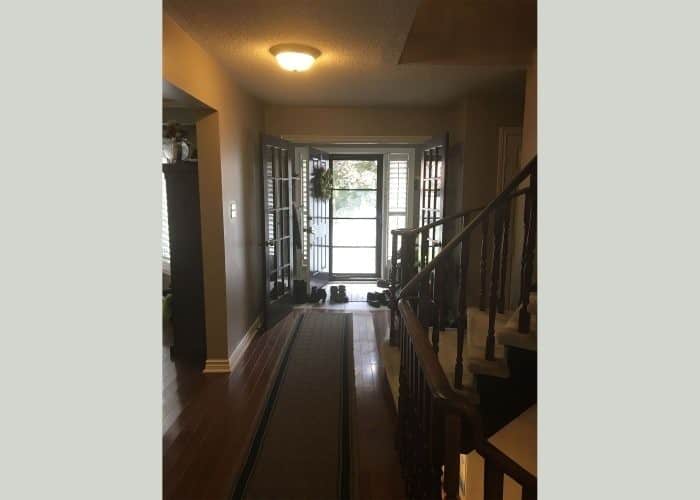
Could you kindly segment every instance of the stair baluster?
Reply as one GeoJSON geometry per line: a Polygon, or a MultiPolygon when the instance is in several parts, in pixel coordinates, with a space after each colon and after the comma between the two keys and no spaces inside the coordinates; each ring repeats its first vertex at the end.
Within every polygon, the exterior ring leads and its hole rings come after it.
{"type": "Polygon", "coordinates": [[[399,271],[398,266],[398,234],[392,230],[392,251],[390,275],[390,294],[391,298],[390,311],[390,345],[395,346],[398,344],[398,330],[397,319],[398,311],[396,301],[397,286],[399,282],[398,275],[399,271]]]}
{"type": "Polygon", "coordinates": [[[501,227],[502,213],[502,208],[496,210],[494,225],[494,240],[491,276],[488,331],[486,341],[486,346],[485,359],[490,360],[494,360],[495,342],[495,323],[497,310],[500,257],[502,242],[502,232],[497,229],[501,227]]]}
{"type": "Polygon", "coordinates": [[[457,357],[455,367],[455,387],[461,389],[463,386],[463,359],[464,343],[467,332],[467,317],[466,317],[468,277],[469,251],[469,239],[468,235],[461,243],[460,268],[459,277],[458,301],[457,328],[457,357]]]}
{"type": "Polygon", "coordinates": [[[439,407],[436,403],[435,399],[431,397],[429,411],[430,411],[429,418],[430,431],[429,438],[430,464],[429,472],[430,476],[429,481],[428,498],[437,499],[441,499],[442,469],[443,445],[442,414],[439,407]]]}
{"type": "Polygon", "coordinates": [[[509,246],[510,212],[511,214],[510,199],[504,203],[503,226],[502,230],[503,234],[501,257],[501,268],[500,291],[498,306],[498,312],[502,314],[505,310],[507,279],[508,252],[509,246]]]}
{"type": "Polygon", "coordinates": [[[434,270],[433,275],[432,298],[433,298],[432,321],[432,341],[433,349],[436,354],[439,352],[439,337],[441,330],[441,306],[440,287],[442,283],[442,275],[443,264],[439,263],[434,270]]]}
{"type": "Polygon", "coordinates": [[[521,499],[524,500],[536,500],[537,498],[537,490],[536,488],[528,487],[523,487],[522,490],[522,494],[521,499]]]}
{"type": "MultiPolygon", "coordinates": [[[[429,326],[430,313],[431,307],[429,296],[429,287],[430,273],[428,273],[421,281],[418,288],[419,304],[419,317],[423,326],[429,326]]],[[[420,270],[424,270],[428,260],[428,231],[420,231],[420,270]]]]}
{"type": "Polygon", "coordinates": [[[503,491],[504,477],[502,472],[497,468],[495,463],[491,459],[487,458],[484,461],[484,500],[503,500],[503,491]]]}
{"type": "Polygon", "coordinates": [[[529,315],[524,305],[526,298],[530,294],[526,287],[525,280],[528,256],[528,241],[530,237],[530,216],[531,200],[530,191],[525,194],[523,214],[523,234],[524,234],[521,260],[520,279],[520,294],[519,303],[520,309],[518,321],[518,331],[525,334],[529,328],[529,315]]]}
{"type": "Polygon", "coordinates": [[[487,263],[488,243],[489,219],[487,215],[482,224],[482,240],[481,251],[480,274],[480,283],[479,308],[483,312],[486,307],[486,295],[487,273],[487,263]]]}
{"type": "Polygon", "coordinates": [[[445,418],[445,455],[444,476],[443,487],[446,500],[457,500],[459,497],[459,468],[460,454],[461,432],[461,421],[460,416],[448,413],[445,418]]]}
{"type": "MultiPolygon", "coordinates": [[[[529,189],[526,194],[525,201],[525,239],[523,247],[523,254],[521,268],[521,286],[520,311],[518,321],[518,331],[522,333],[529,333],[530,327],[530,314],[528,310],[530,291],[532,283],[532,277],[534,261],[534,250],[536,243],[536,191],[533,189],[529,189]]],[[[536,176],[533,172],[531,179],[531,185],[535,185],[536,181],[536,176]]]]}

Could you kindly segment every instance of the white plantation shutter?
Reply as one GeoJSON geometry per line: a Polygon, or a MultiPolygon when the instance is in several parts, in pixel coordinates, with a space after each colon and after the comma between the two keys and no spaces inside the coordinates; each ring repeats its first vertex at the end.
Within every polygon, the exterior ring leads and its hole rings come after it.
{"type": "Polygon", "coordinates": [[[391,260],[392,242],[391,230],[406,227],[407,217],[407,199],[409,160],[409,155],[404,153],[389,153],[389,178],[387,240],[387,258],[391,260]]]}
{"type": "Polygon", "coordinates": [[[162,174],[162,209],[161,216],[162,220],[161,235],[161,252],[163,269],[169,272],[170,270],[170,251],[169,232],[168,215],[167,194],[165,178],[164,174],[162,174]]]}

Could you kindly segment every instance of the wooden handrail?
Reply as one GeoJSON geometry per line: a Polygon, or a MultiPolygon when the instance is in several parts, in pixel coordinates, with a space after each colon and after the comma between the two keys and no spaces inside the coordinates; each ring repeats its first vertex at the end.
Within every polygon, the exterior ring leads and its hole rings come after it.
{"type": "MultiPolygon", "coordinates": [[[[445,245],[439,255],[426,264],[423,269],[409,280],[404,287],[402,287],[397,296],[400,298],[409,293],[433,270],[441,259],[442,254],[446,255],[471,233],[475,228],[479,226],[488,215],[505,200],[510,199],[513,190],[528,177],[536,172],[537,164],[537,157],[535,157],[517,174],[503,191],[490,202],[455,236],[445,245]]],[[[423,226],[421,229],[428,226],[423,226]]]]}
{"type": "MultiPolygon", "coordinates": [[[[474,208],[449,216],[447,216],[431,223],[423,226],[411,228],[400,228],[391,230],[391,235],[395,234],[400,236],[421,233],[438,226],[459,218],[467,216],[481,211],[486,207],[484,206],[474,208]]],[[[530,187],[526,187],[509,194],[503,201],[523,195],[529,191],[530,187]]]]}
{"type": "Polygon", "coordinates": [[[489,442],[484,432],[481,417],[476,406],[460,394],[453,390],[429,342],[422,325],[416,316],[407,297],[399,300],[398,307],[404,319],[407,334],[411,339],[414,351],[419,359],[423,370],[423,374],[433,397],[447,410],[461,417],[466,417],[469,421],[476,451],[487,460],[491,460],[497,465],[499,472],[507,474],[525,489],[532,491],[537,489],[537,478],[489,442]]]}
{"type": "Polygon", "coordinates": [[[511,477],[525,489],[537,489],[537,478],[505,454],[486,439],[477,442],[476,447],[477,452],[487,459],[492,460],[497,464],[501,472],[511,477]]]}
{"type": "MultiPolygon", "coordinates": [[[[421,361],[425,374],[426,380],[434,397],[440,400],[444,407],[462,415],[474,418],[478,418],[477,408],[463,396],[454,391],[449,383],[443,370],[424,333],[424,329],[407,299],[399,300],[398,307],[405,320],[406,330],[412,341],[414,350],[421,361]]],[[[479,426],[478,422],[474,422],[479,426]]]]}
{"type": "Polygon", "coordinates": [[[459,218],[466,216],[468,216],[473,213],[478,212],[484,208],[482,207],[478,207],[476,208],[470,209],[460,213],[445,217],[431,223],[419,227],[409,228],[400,228],[391,230],[391,234],[395,234],[401,236],[421,233],[438,226],[459,218]]]}

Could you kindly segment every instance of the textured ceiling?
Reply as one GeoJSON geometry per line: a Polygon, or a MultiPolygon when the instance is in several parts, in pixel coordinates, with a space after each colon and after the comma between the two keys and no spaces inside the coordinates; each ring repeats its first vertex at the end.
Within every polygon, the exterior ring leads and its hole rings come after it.
{"type": "Polygon", "coordinates": [[[269,103],[326,106],[357,105],[382,105],[393,106],[446,104],[470,90],[497,86],[505,88],[522,86],[523,71],[521,67],[507,66],[470,66],[399,63],[420,0],[164,0],[165,11],[198,42],[228,67],[238,82],[252,94],[269,103]],[[320,49],[322,54],[310,71],[303,73],[288,73],[279,68],[268,49],[277,43],[303,43],[320,49]]]}

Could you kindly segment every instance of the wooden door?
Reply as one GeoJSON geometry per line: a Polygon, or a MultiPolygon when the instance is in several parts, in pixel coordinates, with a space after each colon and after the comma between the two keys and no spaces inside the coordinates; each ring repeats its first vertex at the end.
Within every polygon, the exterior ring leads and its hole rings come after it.
{"type": "Polygon", "coordinates": [[[329,154],[313,148],[309,148],[309,161],[307,189],[308,223],[308,253],[309,279],[311,286],[321,287],[327,284],[329,280],[330,256],[330,199],[323,200],[314,196],[311,186],[311,180],[316,170],[328,171],[329,167],[329,154]]]}
{"type": "Polygon", "coordinates": [[[264,328],[269,329],[290,312],[293,306],[293,275],[294,271],[293,246],[292,176],[293,150],[288,142],[276,137],[262,135],[263,230],[263,253],[265,286],[264,291],[265,295],[264,328]]]}
{"type": "MultiPolygon", "coordinates": [[[[419,226],[424,226],[445,217],[445,187],[447,166],[448,134],[444,134],[433,138],[422,146],[421,171],[420,191],[419,226]]],[[[429,230],[428,260],[432,259],[439,250],[442,234],[442,227],[436,227],[429,230]]]]}

